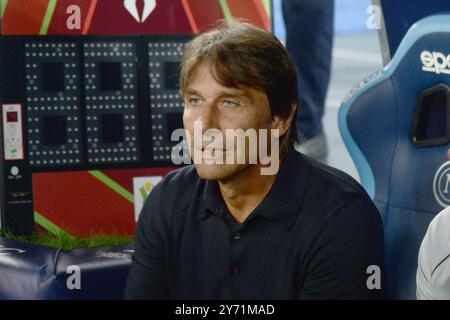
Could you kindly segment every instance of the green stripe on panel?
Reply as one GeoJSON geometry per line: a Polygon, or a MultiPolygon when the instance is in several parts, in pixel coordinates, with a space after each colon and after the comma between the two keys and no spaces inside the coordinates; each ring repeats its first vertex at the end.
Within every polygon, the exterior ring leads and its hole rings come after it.
{"type": "Polygon", "coordinates": [[[0,11],[1,9],[0,16],[2,20],[3,18],[3,17],[8,1],[9,0],[1,0],[0,5],[0,11]]]}
{"type": "Polygon", "coordinates": [[[37,223],[51,233],[55,235],[59,235],[63,234],[68,236],[72,236],[66,231],[59,227],[49,220],[40,214],[38,212],[34,211],[34,219],[36,223],[37,223]]]}
{"type": "Polygon", "coordinates": [[[40,35],[46,35],[55,10],[57,4],[57,0],[50,0],[42,23],[40,31],[40,35]]]}
{"type": "Polygon", "coordinates": [[[220,5],[225,18],[228,23],[232,23],[233,21],[233,17],[229,8],[226,0],[219,0],[219,3],[220,5]]]}
{"type": "Polygon", "coordinates": [[[132,203],[134,203],[134,196],[130,192],[110,178],[101,172],[97,170],[91,170],[93,171],[88,171],[91,175],[95,177],[113,190],[132,203]]]}

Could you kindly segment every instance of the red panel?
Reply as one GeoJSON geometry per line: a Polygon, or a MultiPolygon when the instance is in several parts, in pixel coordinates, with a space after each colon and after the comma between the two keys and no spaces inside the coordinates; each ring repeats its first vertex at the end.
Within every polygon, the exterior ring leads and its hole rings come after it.
{"type": "Polygon", "coordinates": [[[215,26],[216,22],[219,20],[224,19],[224,16],[218,0],[216,1],[208,1],[208,3],[204,0],[183,0],[186,2],[189,9],[192,15],[192,17],[199,31],[202,32],[211,28],[215,26]],[[207,6],[207,9],[204,8],[207,6]]]}
{"type": "Polygon", "coordinates": [[[62,172],[60,173],[45,173],[33,174],[34,205],[37,212],[73,235],[88,236],[93,232],[133,234],[135,226],[134,217],[134,205],[87,172],[62,172]]]}
{"type": "Polygon", "coordinates": [[[81,34],[87,15],[91,1],[92,0],[58,0],[52,20],[48,30],[48,34],[74,35],[81,34]],[[81,26],[80,30],[69,30],[66,25],[68,17],[71,15],[67,13],[67,8],[71,5],[76,5],[80,7],[81,14],[80,18],[81,22],[81,26]]]}
{"type": "Polygon", "coordinates": [[[271,20],[270,16],[267,11],[265,7],[263,1],[265,0],[252,0],[256,9],[257,10],[259,15],[262,19],[262,24],[263,22],[264,28],[268,31],[272,31],[271,20]]]}
{"type": "Polygon", "coordinates": [[[261,10],[263,5],[261,0],[256,0],[260,2],[257,5],[255,1],[249,0],[245,1],[239,0],[227,0],[228,5],[230,10],[233,17],[244,17],[252,23],[261,28],[268,29],[267,26],[269,26],[270,31],[270,22],[265,10],[261,10]]]}
{"type": "MultiPolygon", "coordinates": [[[[144,23],[137,22],[129,12],[125,9],[123,0],[101,0],[98,3],[89,32],[89,34],[188,34],[192,33],[192,29],[180,0],[156,0],[156,7],[144,23]]],[[[142,17],[142,5],[141,0],[137,2],[139,14],[142,17]]]]}
{"type": "Polygon", "coordinates": [[[4,13],[2,24],[2,34],[13,35],[28,35],[39,34],[42,23],[49,1],[50,0],[9,0],[4,13]]]}
{"type": "MultiPolygon", "coordinates": [[[[81,12],[82,30],[85,25],[91,3],[97,3],[88,34],[110,35],[119,34],[190,34],[194,31],[203,31],[214,25],[217,20],[225,18],[219,4],[219,0],[156,0],[156,8],[144,23],[137,22],[129,12],[125,9],[124,0],[58,0],[47,34],[82,34],[81,30],[67,30],[66,23],[68,17],[67,10],[68,5],[79,5],[81,12]]],[[[2,34],[17,35],[21,34],[38,35],[42,24],[49,0],[9,0],[2,24],[2,34]]],[[[264,8],[262,0],[226,0],[233,16],[246,18],[255,24],[266,29],[270,29],[270,20],[264,8]]],[[[139,15],[142,16],[143,6],[143,0],[136,0],[139,15]]]]}
{"type": "Polygon", "coordinates": [[[137,169],[115,170],[102,170],[102,174],[103,173],[119,184],[133,194],[133,177],[158,176],[164,176],[175,168],[152,168],[150,169],[137,169]]]}

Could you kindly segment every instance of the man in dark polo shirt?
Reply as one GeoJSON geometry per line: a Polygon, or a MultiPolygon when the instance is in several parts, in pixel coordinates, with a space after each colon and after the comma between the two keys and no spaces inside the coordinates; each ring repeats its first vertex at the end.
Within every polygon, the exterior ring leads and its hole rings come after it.
{"type": "Polygon", "coordinates": [[[232,129],[278,130],[279,144],[273,144],[273,135],[258,135],[258,150],[263,142],[269,142],[268,152],[276,157],[272,159],[277,169],[273,174],[261,174],[268,164],[259,157],[256,163],[250,161],[248,136],[242,145],[224,139],[222,152],[213,153],[222,157],[232,151],[244,151],[246,161],[230,163],[199,161],[208,157],[203,152],[209,147],[203,143],[199,146],[189,140],[190,153],[195,164],[168,174],[152,191],[142,210],[136,231],[135,252],[125,294],[126,299],[368,299],[384,297],[383,265],[383,230],[381,220],[376,208],[361,186],[346,174],[321,164],[298,153],[292,147],[296,134],[294,117],[297,107],[297,82],[295,65],[282,44],[271,34],[245,23],[237,22],[230,25],[222,25],[198,36],[188,45],[182,61],[180,85],[185,102],[183,120],[187,135],[194,136],[195,123],[201,123],[203,132],[210,128],[222,132],[232,129]]]}

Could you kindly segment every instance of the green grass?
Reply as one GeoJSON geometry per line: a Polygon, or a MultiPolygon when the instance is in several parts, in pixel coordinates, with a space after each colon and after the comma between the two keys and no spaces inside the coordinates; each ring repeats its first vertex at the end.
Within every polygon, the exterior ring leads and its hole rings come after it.
{"type": "Polygon", "coordinates": [[[37,245],[59,248],[65,251],[69,251],[75,249],[82,248],[105,247],[128,244],[133,242],[134,238],[130,236],[118,235],[114,235],[94,234],[87,238],[74,237],[64,233],[56,234],[35,234],[31,236],[18,236],[6,231],[4,234],[6,239],[37,245]]]}

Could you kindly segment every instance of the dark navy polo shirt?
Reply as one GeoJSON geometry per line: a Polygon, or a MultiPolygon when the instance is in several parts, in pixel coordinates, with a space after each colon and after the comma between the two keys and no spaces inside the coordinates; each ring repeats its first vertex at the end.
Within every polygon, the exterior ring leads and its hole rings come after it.
{"type": "Polygon", "coordinates": [[[125,299],[368,299],[384,297],[383,230],[381,219],[374,204],[359,184],[345,173],[319,163],[291,149],[282,164],[270,192],[242,224],[235,221],[222,199],[217,181],[201,179],[192,165],[168,174],[151,192],[141,213],[136,231],[135,252],[125,294],[125,299]],[[382,274],[372,272],[378,268],[382,274]]]}

